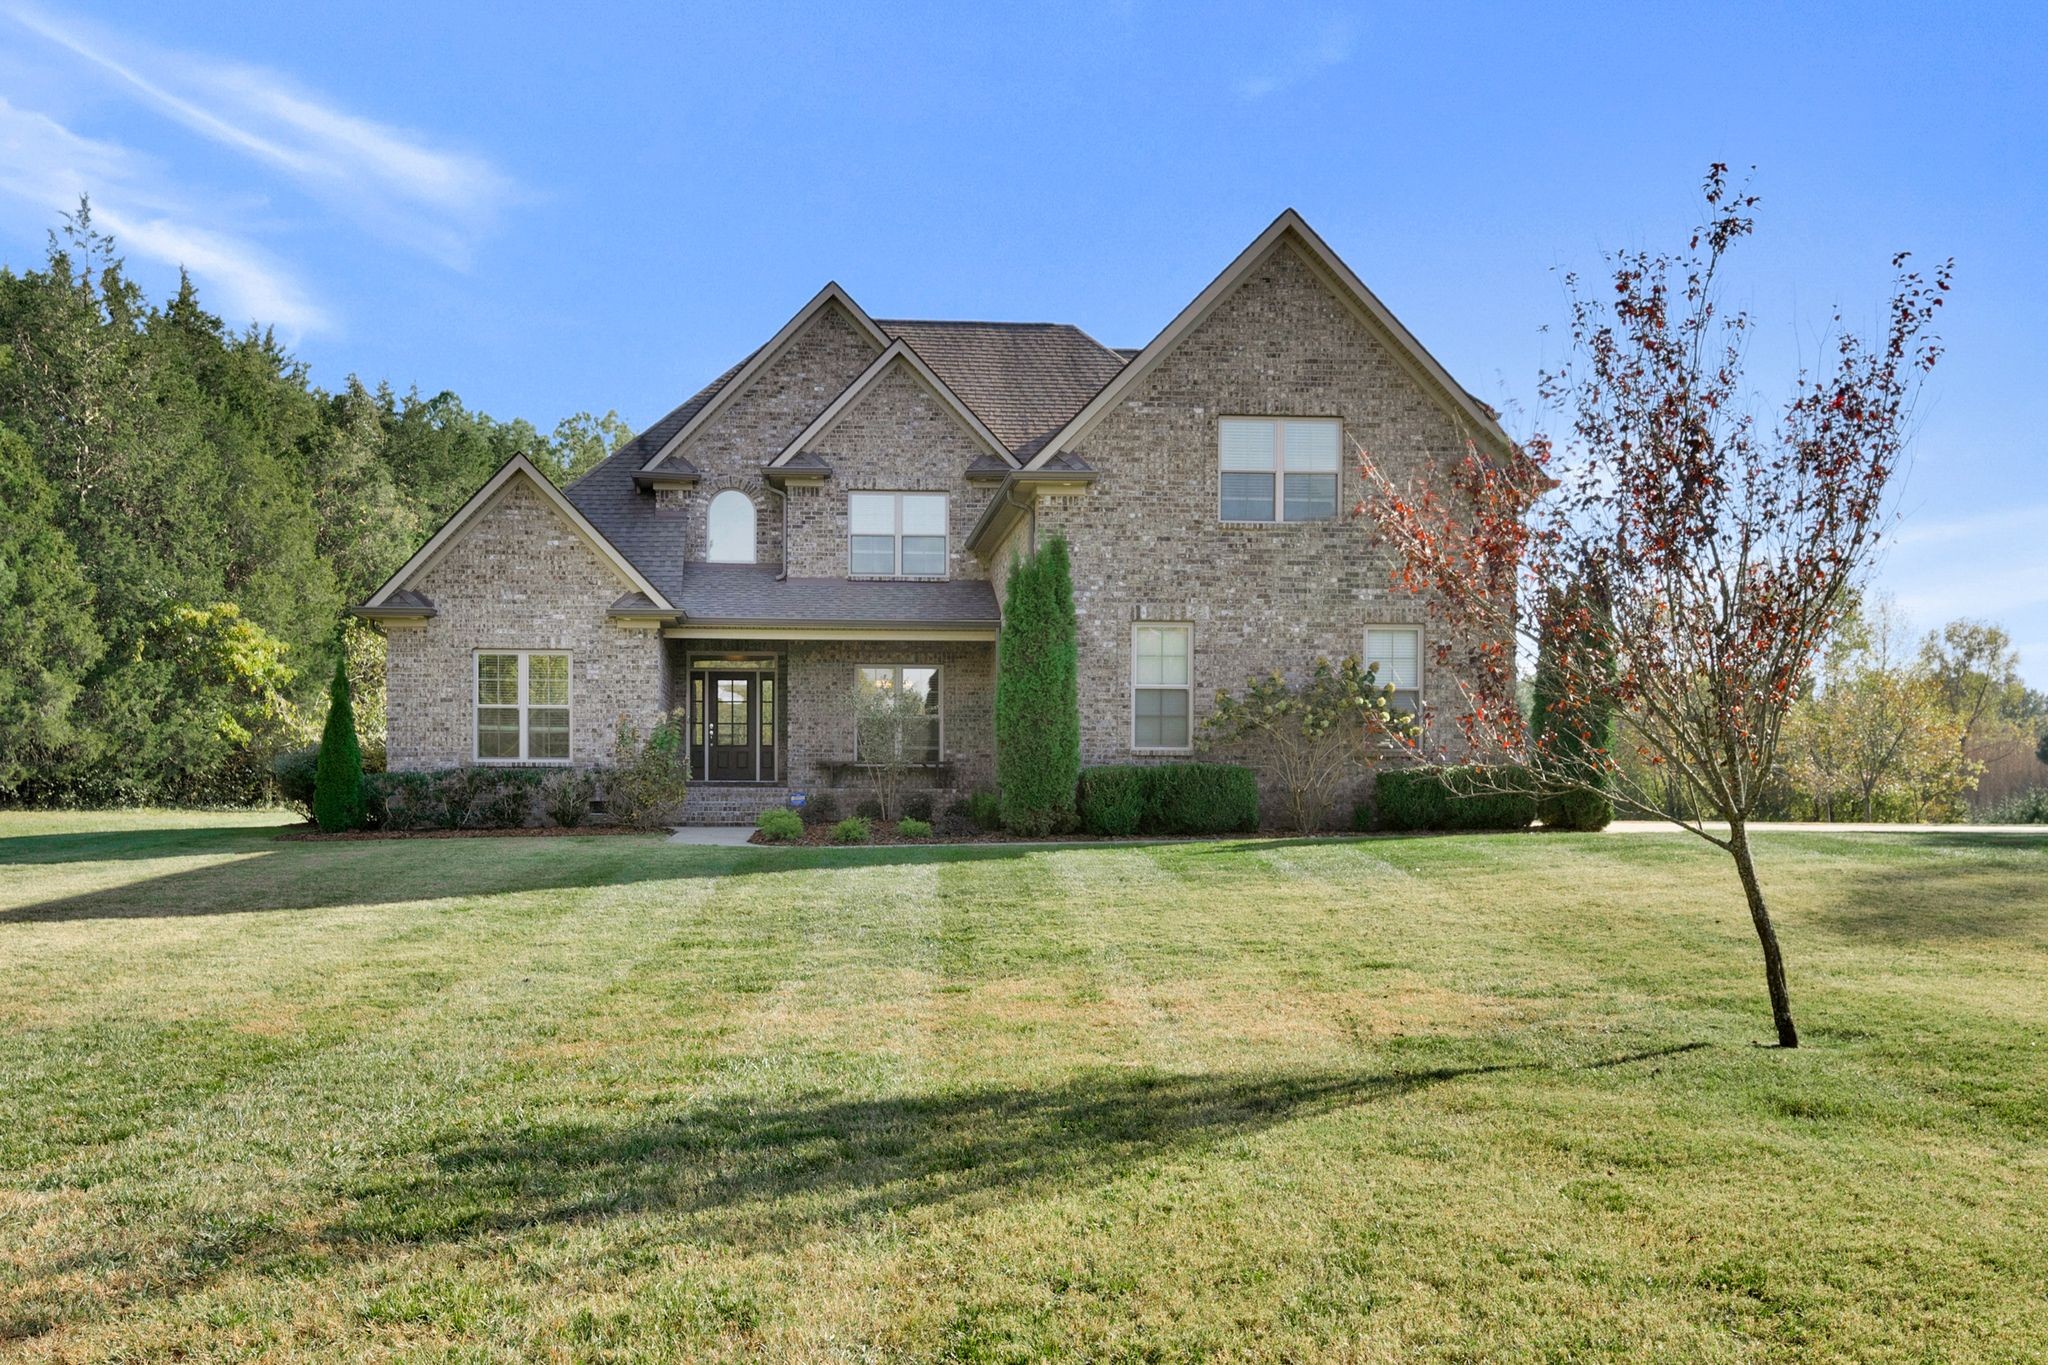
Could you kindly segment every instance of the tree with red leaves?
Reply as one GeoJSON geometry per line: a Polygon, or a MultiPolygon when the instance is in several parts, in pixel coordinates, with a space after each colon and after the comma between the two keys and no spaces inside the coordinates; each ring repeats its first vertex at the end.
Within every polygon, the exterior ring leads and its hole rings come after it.
{"type": "Polygon", "coordinates": [[[1951,262],[1923,278],[1900,253],[1881,337],[1863,339],[1836,319],[1826,373],[1801,372],[1775,422],[1747,410],[1743,363],[1750,317],[1718,306],[1716,283],[1731,247],[1752,232],[1756,196],[1730,186],[1726,165],[1714,164],[1705,180],[1706,219],[1683,252],[1611,254],[1612,290],[1591,295],[1569,275],[1571,361],[1542,380],[1543,399],[1569,423],[1568,439],[1533,438],[1510,462],[1483,458],[1473,445],[1445,483],[1399,485],[1363,450],[1365,494],[1358,509],[1401,554],[1397,585],[1424,595],[1450,637],[1482,641],[1466,668],[1456,725],[1473,752],[1518,760],[1537,794],[1602,789],[1622,813],[1674,822],[1731,855],[1759,939],[1779,1045],[1798,1046],[1779,943],[1756,869],[1748,827],[1778,763],[1781,727],[1818,653],[1847,609],[1889,523],[1886,487],[1900,464],[1916,383],[1941,354],[1930,324],[1950,285],[1951,262]],[[1515,703],[1516,646],[1551,637],[1556,678],[1541,735],[1532,736],[1515,703]],[[1686,798],[1680,809],[1631,775],[1646,769],[1686,798]],[[1612,749],[1591,742],[1599,717],[1615,725],[1612,749]]]}

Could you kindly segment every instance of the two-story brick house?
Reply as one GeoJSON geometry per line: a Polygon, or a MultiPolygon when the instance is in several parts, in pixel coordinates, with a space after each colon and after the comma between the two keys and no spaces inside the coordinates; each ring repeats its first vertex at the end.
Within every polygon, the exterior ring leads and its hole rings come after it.
{"type": "Polygon", "coordinates": [[[858,688],[902,689],[923,701],[930,722],[905,738],[933,767],[932,786],[963,791],[994,782],[993,696],[1000,603],[1012,558],[1055,531],[1069,540],[1080,629],[1080,710],[1084,762],[1140,761],[1192,753],[1211,697],[1259,672],[1302,672],[1317,656],[1373,658],[1407,702],[1445,688],[1464,643],[1434,639],[1421,602],[1391,587],[1391,559],[1355,517],[1357,445],[1388,467],[1438,468],[1476,446],[1503,457],[1510,446],[1491,413],[1457,384],[1292,210],[1283,214],[1141,351],[1110,349],[1071,325],[879,320],[829,284],[763,345],[564,491],[522,459],[507,465],[357,612],[388,632],[389,763],[398,770],[486,763],[600,763],[622,714],[644,727],[667,709],[688,712],[694,819],[745,819],[791,792],[858,788],[855,719],[858,688]]]}

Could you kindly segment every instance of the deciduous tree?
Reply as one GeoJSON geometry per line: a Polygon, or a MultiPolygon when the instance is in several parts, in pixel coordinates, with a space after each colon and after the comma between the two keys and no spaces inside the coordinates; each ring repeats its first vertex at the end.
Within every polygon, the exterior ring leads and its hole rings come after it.
{"type": "Polygon", "coordinates": [[[1473,447],[1448,479],[1408,484],[1363,451],[1364,512],[1400,554],[1399,584],[1423,594],[1454,637],[1483,641],[1455,720],[1475,750],[1521,756],[1540,791],[1607,783],[1618,810],[1673,821],[1729,854],[1761,946],[1777,1041],[1798,1046],[1782,951],[1757,869],[1748,827],[1779,763],[1783,723],[1818,653],[1841,616],[1886,527],[1886,489],[1902,455],[1915,380],[1940,354],[1929,327],[1949,285],[1949,264],[1924,277],[1899,254],[1882,330],[1868,339],[1836,322],[1824,370],[1799,375],[1775,420],[1750,411],[1744,364],[1749,315],[1722,306],[1718,286],[1730,250],[1753,230],[1754,196],[1733,187],[1718,163],[1705,178],[1706,220],[1681,252],[1616,252],[1607,284],[1596,290],[1569,276],[1571,361],[1544,379],[1543,394],[1570,426],[1562,444],[1538,436],[1510,460],[1484,457],[1473,447]],[[1675,815],[1598,744],[1566,749],[1529,733],[1514,703],[1516,639],[1533,643],[1555,631],[1556,721],[1588,736],[1597,713],[1613,714],[1623,744],[1683,789],[1691,814],[1675,815]]]}

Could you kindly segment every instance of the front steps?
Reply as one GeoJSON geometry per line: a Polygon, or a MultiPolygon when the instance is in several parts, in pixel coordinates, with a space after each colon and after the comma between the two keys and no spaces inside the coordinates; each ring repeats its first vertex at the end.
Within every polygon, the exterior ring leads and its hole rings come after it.
{"type": "Polygon", "coordinates": [[[698,782],[690,784],[686,794],[682,823],[686,826],[753,826],[761,810],[788,804],[789,788],[772,785],[716,785],[698,782]]]}

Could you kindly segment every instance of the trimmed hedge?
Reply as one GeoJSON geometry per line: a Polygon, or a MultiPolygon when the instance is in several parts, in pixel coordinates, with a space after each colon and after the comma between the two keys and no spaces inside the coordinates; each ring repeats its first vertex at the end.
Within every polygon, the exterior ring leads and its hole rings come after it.
{"type": "Polygon", "coordinates": [[[1108,765],[1086,768],[1081,773],[1078,794],[1080,824],[1087,833],[1106,836],[1215,834],[1256,831],[1259,809],[1257,780],[1252,770],[1241,765],[1197,762],[1179,762],[1142,765],[1108,765]]]}
{"type": "Polygon", "coordinates": [[[477,766],[431,771],[374,774],[364,780],[371,824],[395,830],[518,828],[538,822],[533,818],[545,784],[561,769],[477,766]]]}
{"type": "Polygon", "coordinates": [[[1359,828],[1371,827],[1388,831],[1520,830],[1528,827],[1536,817],[1536,797],[1525,792],[1498,792],[1480,789],[1489,785],[1528,786],[1527,772],[1515,764],[1492,769],[1469,766],[1436,767],[1424,766],[1383,770],[1376,774],[1372,807],[1359,806],[1355,822],[1359,828]],[[1488,772],[1497,774],[1492,780],[1481,776],[1488,772]]]}

